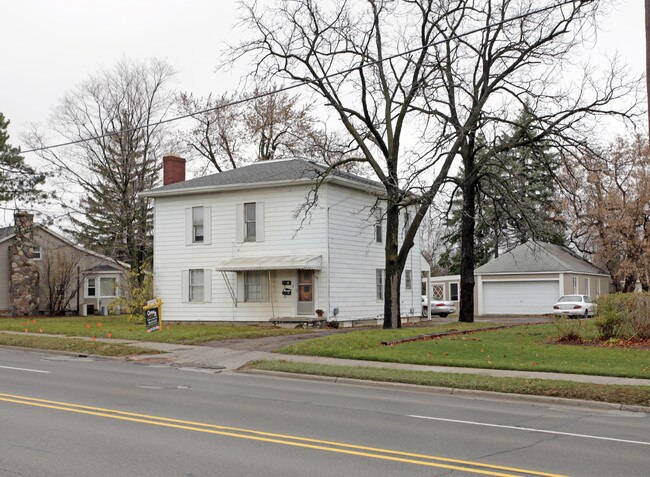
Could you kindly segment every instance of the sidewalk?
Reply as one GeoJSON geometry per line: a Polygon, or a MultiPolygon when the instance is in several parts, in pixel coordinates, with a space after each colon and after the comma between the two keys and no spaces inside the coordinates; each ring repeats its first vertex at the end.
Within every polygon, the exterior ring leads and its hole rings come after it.
{"type": "MultiPolygon", "coordinates": [[[[96,341],[118,343],[162,351],[164,354],[132,355],[126,359],[143,364],[163,364],[179,367],[189,367],[211,369],[222,372],[233,372],[249,362],[256,360],[279,360],[308,363],[357,367],[365,367],[446,373],[473,374],[501,377],[510,377],[530,379],[543,379],[614,385],[650,386],[650,379],[625,378],[617,377],[539,372],[459,367],[435,366],[343,359],[312,356],[291,355],[255,350],[253,346],[247,346],[243,349],[230,348],[227,343],[212,342],[210,346],[199,346],[172,344],[156,342],[144,342],[120,339],[96,338],[96,341]]],[[[70,338],[91,340],[91,338],[56,335],[38,334],[38,336],[56,336],[63,339],[70,338]]],[[[251,344],[256,340],[243,340],[251,344]]],[[[5,332],[7,333],[26,334],[21,332],[5,332]]]]}
{"type": "Polygon", "coordinates": [[[226,347],[212,346],[192,346],[145,342],[132,342],[132,344],[142,347],[166,351],[166,354],[152,355],[139,355],[129,358],[134,361],[144,363],[162,363],[179,366],[219,369],[225,371],[234,371],[250,361],[264,359],[358,367],[366,367],[448,373],[477,374],[498,377],[513,377],[531,379],[546,379],[601,384],[631,385],[650,386],[650,379],[642,379],[540,372],[455,367],[419,365],[333,358],[310,356],[290,355],[251,350],[231,349],[226,347]]]}

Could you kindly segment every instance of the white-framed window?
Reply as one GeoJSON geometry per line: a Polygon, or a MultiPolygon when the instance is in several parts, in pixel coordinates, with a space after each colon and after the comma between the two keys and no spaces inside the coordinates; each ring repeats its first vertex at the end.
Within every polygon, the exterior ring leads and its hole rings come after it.
{"type": "Polygon", "coordinates": [[[459,301],[460,290],[459,287],[459,283],[455,282],[449,284],[450,288],[450,300],[453,301],[459,301]]]}
{"type": "Polygon", "coordinates": [[[600,278],[597,278],[596,281],[596,298],[598,298],[600,296],[601,292],[601,282],[600,278]]]}
{"type": "Polygon", "coordinates": [[[210,268],[204,269],[185,269],[181,271],[181,286],[182,302],[187,303],[189,302],[199,304],[212,302],[212,293],[211,289],[212,283],[212,272],[210,268]]]}
{"type": "Polygon", "coordinates": [[[409,290],[412,289],[412,274],[411,270],[405,270],[405,289],[409,290]]]}
{"type": "Polygon", "coordinates": [[[205,206],[194,206],[185,209],[185,214],[186,228],[185,232],[186,240],[186,245],[211,245],[211,207],[205,206]]]}
{"type": "Polygon", "coordinates": [[[268,282],[265,273],[262,271],[246,271],[244,274],[244,302],[259,302],[268,301],[268,282]]]}
{"type": "Polygon", "coordinates": [[[90,277],[86,279],[86,291],[85,296],[88,298],[110,298],[118,296],[117,277],[113,276],[107,277],[90,277]]]}
{"type": "Polygon", "coordinates": [[[40,246],[36,245],[34,245],[32,249],[32,258],[35,260],[41,260],[42,258],[42,250],[40,246]]]}
{"type": "Polygon", "coordinates": [[[382,221],[383,211],[379,206],[374,209],[374,214],[376,222],[375,225],[375,240],[378,244],[383,242],[383,232],[382,221]]]}
{"type": "Polygon", "coordinates": [[[443,283],[432,283],[431,286],[431,299],[434,300],[444,300],[444,295],[445,297],[444,291],[445,287],[443,283]]]}
{"type": "Polygon", "coordinates": [[[99,286],[100,292],[100,297],[112,297],[117,296],[117,281],[116,277],[99,277],[100,288],[99,286]]]}
{"type": "Polygon", "coordinates": [[[204,239],[204,207],[192,207],[192,239],[193,243],[203,243],[204,239]]]}
{"type": "Polygon", "coordinates": [[[384,299],[384,284],[385,270],[383,269],[376,269],[376,298],[378,301],[384,299]]]}
{"type": "Polygon", "coordinates": [[[590,286],[589,279],[590,278],[586,277],[584,279],[584,287],[585,291],[583,292],[587,295],[590,295],[590,286]]]}
{"type": "Polygon", "coordinates": [[[264,231],[264,203],[260,202],[248,202],[246,203],[240,203],[236,205],[236,242],[262,242],[265,240],[264,231]]]}
{"type": "Polygon", "coordinates": [[[189,269],[189,302],[197,302],[201,303],[204,302],[204,269],[189,269]]]}
{"type": "Polygon", "coordinates": [[[257,234],[256,227],[256,203],[244,203],[244,240],[248,242],[252,242],[256,241],[257,234]]]}
{"type": "Polygon", "coordinates": [[[578,294],[579,293],[578,284],[578,277],[573,276],[572,279],[573,292],[574,294],[578,294]]]}

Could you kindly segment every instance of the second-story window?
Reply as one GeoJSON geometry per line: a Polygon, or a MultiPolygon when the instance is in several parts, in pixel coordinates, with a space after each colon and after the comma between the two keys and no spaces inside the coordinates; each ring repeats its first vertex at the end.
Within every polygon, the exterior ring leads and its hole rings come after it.
{"type": "Polygon", "coordinates": [[[202,243],[204,240],[204,211],[203,207],[192,207],[192,241],[195,243],[202,243]]]}
{"type": "Polygon", "coordinates": [[[244,203],[244,237],[245,241],[256,241],[256,203],[244,203]]]}

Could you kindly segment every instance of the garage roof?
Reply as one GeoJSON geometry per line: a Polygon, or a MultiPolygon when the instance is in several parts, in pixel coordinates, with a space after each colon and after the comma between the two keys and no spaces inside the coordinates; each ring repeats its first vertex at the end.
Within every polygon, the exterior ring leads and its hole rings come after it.
{"type": "Polygon", "coordinates": [[[566,247],[543,242],[527,242],[475,269],[475,275],[513,273],[572,272],[604,275],[608,274],[576,254],[566,247]]]}
{"type": "Polygon", "coordinates": [[[270,270],[320,270],[322,266],[322,255],[287,255],[285,256],[257,256],[259,257],[250,256],[236,257],[220,264],[216,268],[217,271],[247,271],[270,270]]]}

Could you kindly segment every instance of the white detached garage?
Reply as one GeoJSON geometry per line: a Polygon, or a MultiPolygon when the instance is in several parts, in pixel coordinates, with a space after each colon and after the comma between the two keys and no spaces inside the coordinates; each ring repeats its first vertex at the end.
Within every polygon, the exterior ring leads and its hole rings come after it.
{"type": "Polygon", "coordinates": [[[552,313],[552,306],[562,294],[587,294],[595,298],[609,291],[610,276],[566,247],[540,242],[528,242],[494,259],[475,270],[477,315],[539,315],[552,313]]]}

